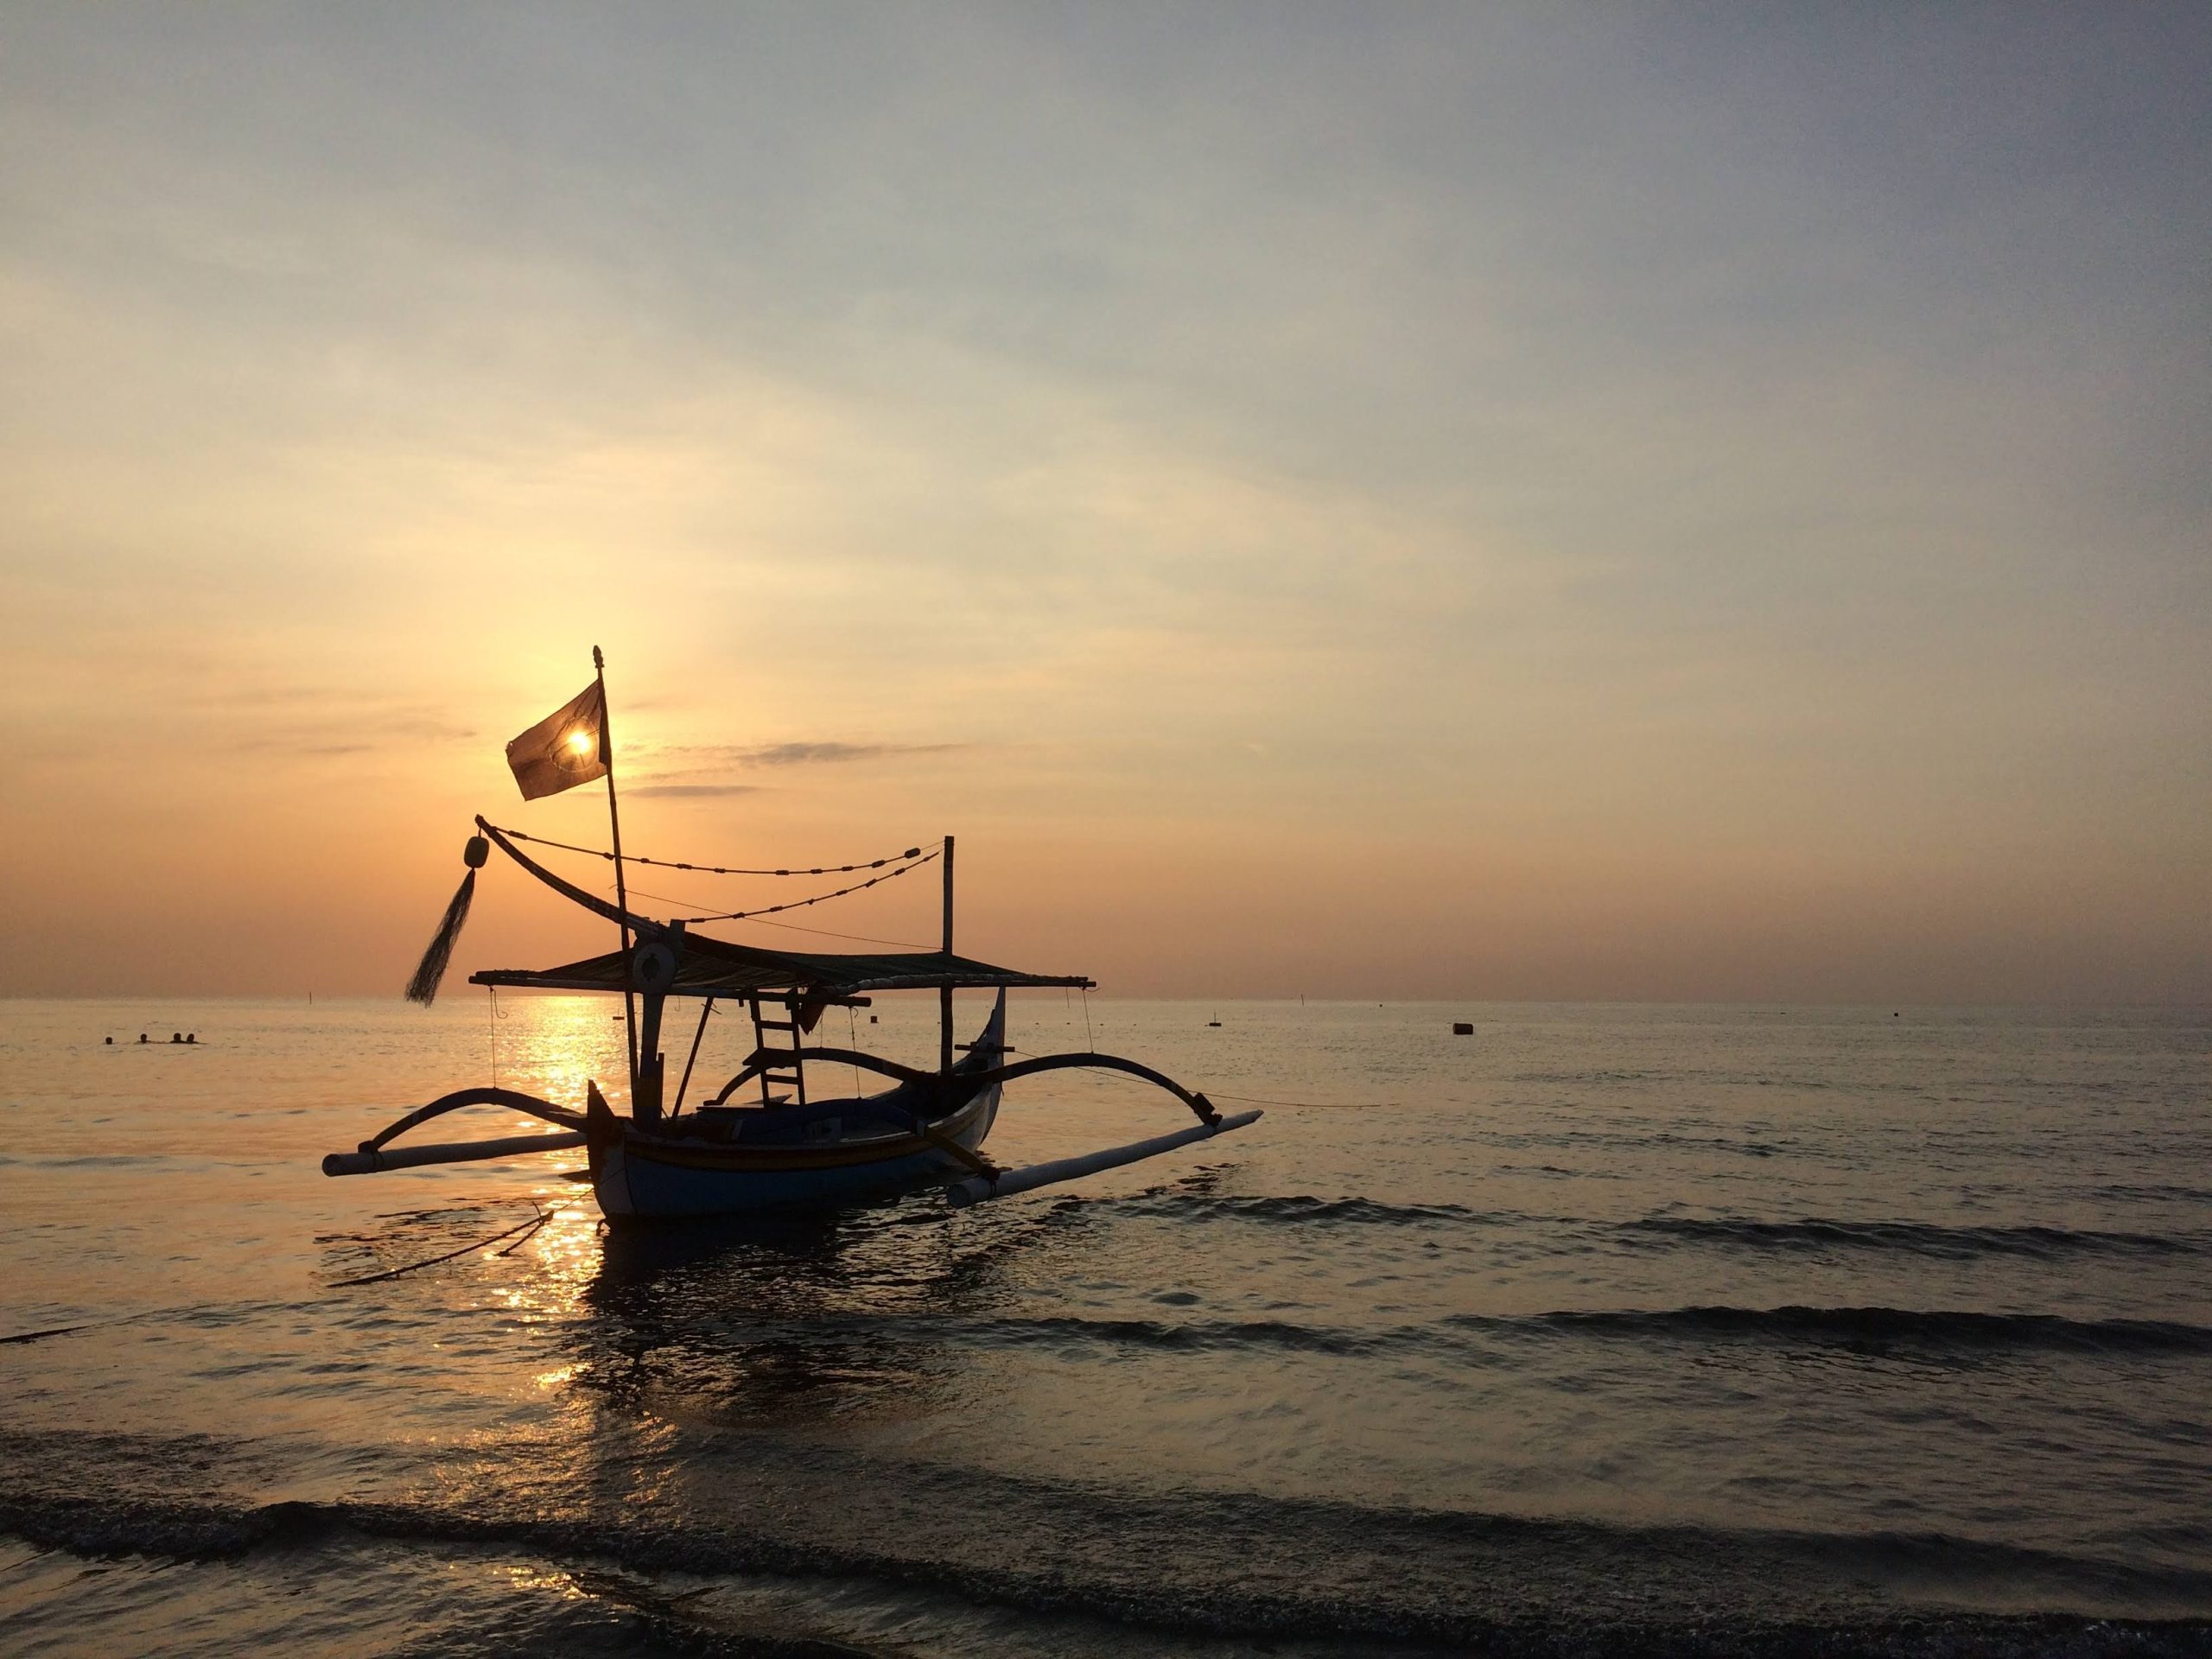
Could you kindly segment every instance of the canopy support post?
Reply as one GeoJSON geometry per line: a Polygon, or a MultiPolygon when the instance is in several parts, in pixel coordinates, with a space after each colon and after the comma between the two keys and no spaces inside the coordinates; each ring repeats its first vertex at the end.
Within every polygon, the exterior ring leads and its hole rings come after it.
{"type": "Polygon", "coordinates": [[[674,1103],[667,1115],[671,1118],[680,1112],[709,1017],[712,1013],[715,999],[710,995],[703,1000],[700,1018],[680,1081],[674,1103]]]}
{"type": "MultiPolygon", "coordinates": [[[[949,957],[952,952],[954,941],[954,864],[955,838],[950,834],[944,838],[943,861],[943,950],[949,957]]],[[[940,987],[940,1072],[948,1073],[952,1070],[954,1038],[953,991],[950,985],[940,987]]]]}

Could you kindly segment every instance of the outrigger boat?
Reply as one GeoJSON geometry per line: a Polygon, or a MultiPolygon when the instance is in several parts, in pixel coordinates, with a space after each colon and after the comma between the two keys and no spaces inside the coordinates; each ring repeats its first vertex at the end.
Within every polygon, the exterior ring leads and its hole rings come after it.
{"type": "Polygon", "coordinates": [[[496,1086],[459,1090],[409,1113],[356,1148],[324,1158],[326,1175],[347,1175],[583,1148],[598,1205],[612,1222],[739,1214],[788,1205],[836,1206],[938,1185],[952,1207],[1027,1191],[1151,1157],[1246,1126],[1262,1113],[1220,1114],[1205,1096],[1133,1059],[1089,1051],[1013,1058],[1005,1041],[1006,991],[1023,988],[1093,988],[1087,976],[1020,973],[953,953],[954,840],[858,865],[746,872],[622,855],[601,653],[594,648],[594,684],[508,746],[508,758],[527,800],[603,776],[607,779],[613,851],[570,847],[613,861],[617,897],[612,904],[540,865],[518,842],[563,846],[478,818],[463,856],[468,870],[408,991],[413,1001],[431,1001],[468,909],[475,877],[494,848],[563,897],[619,927],[620,950],[544,970],[481,970],[473,984],[621,995],[624,1001],[630,1111],[618,1114],[591,1080],[582,1111],[496,1086]],[[632,863],[721,874],[810,875],[871,872],[868,879],[836,892],[767,908],[785,911],[869,888],[937,860],[943,864],[944,923],[941,950],[876,955],[784,952],[720,940],[689,931],[700,918],[653,919],[629,906],[623,866],[632,863]],[[1067,1067],[1116,1070],[1157,1084],[1192,1111],[1196,1125],[1135,1143],[1020,1169],[1001,1169],[982,1153],[1007,1083],[1067,1067]],[[934,989],[939,995],[939,1053],[933,1071],[807,1039],[828,1008],[867,1007],[874,994],[934,989]],[[743,1065],[712,1096],[685,1105],[709,1016],[721,1001],[741,1004],[751,1016],[756,1046],[743,1065]],[[412,1130],[454,1111],[482,1105],[537,1118],[556,1131],[455,1143],[394,1145],[412,1130]],[[678,1083],[671,1093],[662,1038],[672,1000],[696,1000],[701,1008],[678,1083]],[[893,1081],[874,1095],[814,1096],[808,1067],[826,1065],[870,1071],[893,1081]],[[975,1040],[955,1050],[952,996],[960,989],[995,991],[991,1013],[975,1040]]]}

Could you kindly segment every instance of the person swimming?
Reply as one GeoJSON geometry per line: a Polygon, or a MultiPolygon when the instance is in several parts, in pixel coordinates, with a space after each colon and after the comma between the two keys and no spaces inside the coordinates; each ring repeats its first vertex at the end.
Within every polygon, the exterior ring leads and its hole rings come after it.
{"type": "Polygon", "coordinates": [[[142,1045],[149,1043],[149,1036],[145,1033],[142,1032],[137,1040],[142,1045]]]}
{"type": "Polygon", "coordinates": [[[188,1045],[196,1045],[196,1033],[188,1033],[185,1040],[188,1045]]]}
{"type": "Polygon", "coordinates": [[[171,1044],[181,1045],[183,1040],[182,1033],[178,1032],[173,1032],[172,1036],[169,1040],[171,1044]]]}

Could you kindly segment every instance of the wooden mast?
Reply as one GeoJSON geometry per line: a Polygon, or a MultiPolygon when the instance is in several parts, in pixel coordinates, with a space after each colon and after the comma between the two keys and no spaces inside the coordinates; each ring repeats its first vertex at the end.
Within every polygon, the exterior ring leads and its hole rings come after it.
{"type": "MultiPolygon", "coordinates": [[[[955,838],[948,834],[944,840],[943,861],[944,867],[942,950],[950,957],[954,946],[954,862],[955,838]]],[[[949,984],[940,988],[940,1072],[950,1072],[953,1063],[953,989],[949,984]]]]}
{"type": "Polygon", "coordinates": [[[605,687],[603,654],[595,644],[592,652],[601,702],[599,752],[607,782],[617,895],[618,919],[623,962],[626,1034],[633,1116],[635,1112],[639,1069],[631,936],[627,920],[626,889],[621,848],[610,719],[605,687]]]}

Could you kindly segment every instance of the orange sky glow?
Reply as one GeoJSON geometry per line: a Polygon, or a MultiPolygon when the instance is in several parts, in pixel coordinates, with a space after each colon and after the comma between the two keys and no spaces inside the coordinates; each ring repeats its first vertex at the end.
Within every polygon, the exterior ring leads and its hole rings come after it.
{"type": "MultiPolygon", "coordinates": [[[[2086,38],[1990,40],[1932,14],[1904,51],[1833,16],[1660,41],[1627,18],[1446,12],[1273,19],[872,12],[858,39],[814,13],[269,13],[95,8],[17,15],[0,79],[0,670],[16,721],[0,801],[0,994],[397,994],[458,876],[471,817],[603,846],[601,789],[522,803],[501,746],[579,690],[604,646],[630,850],[709,862],[843,862],[957,834],[963,950],[1127,995],[1883,1001],[2205,1001],[2212,988],[2212,497],[2201,454],[2212,387],[2202,272],[2208,125],[2146,12],[2086,38]]],[[[494,856],[450,979],[607,949],[607,933],[494,856]]],[[[809,926],[928,945],[938,925],[935,871],[806,915],[809,926]]],[[[721,909],[786,893],[657,873],[638,887],[721,909]]],[[[754,925],[730,937],[806,949],[839,941],[754,925]]]]}

